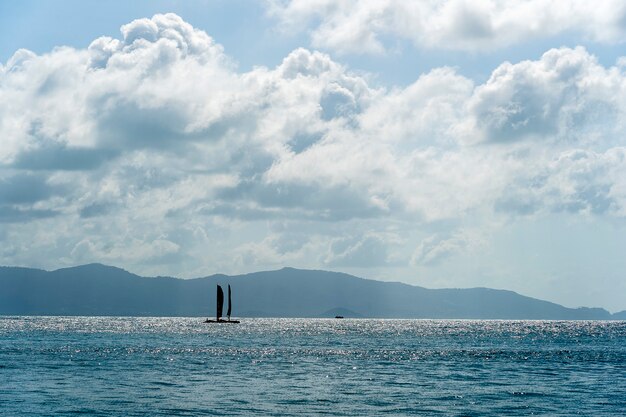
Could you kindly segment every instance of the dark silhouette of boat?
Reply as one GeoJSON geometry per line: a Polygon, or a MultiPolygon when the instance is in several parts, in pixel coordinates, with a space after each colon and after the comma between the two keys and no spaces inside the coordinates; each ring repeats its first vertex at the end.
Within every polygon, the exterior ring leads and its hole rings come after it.
{"type": "Polygon", "coordinates": [[[336,314],[335,319],[342,319],[345,317],[341,315],[337,315],[336,314]]]}
{"type": "Polygon", "coordinates": [[[241,322],[237,320],[231,320],[232,301],[231,300],[231,288],[228,284],[228,301],[227,320],[222,319],[223,306],[224,300],[224,294],[222,289],[220,285],[217,285],[217,292],[216,315],[216,320],[211,320],[207,318],[203,323],[231,323],[236,324],[241,322]]]}

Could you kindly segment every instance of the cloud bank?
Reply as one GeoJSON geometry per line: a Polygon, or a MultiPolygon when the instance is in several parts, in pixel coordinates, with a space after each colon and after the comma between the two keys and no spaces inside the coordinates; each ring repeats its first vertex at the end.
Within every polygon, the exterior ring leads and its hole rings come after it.
{"type": "MultiPolygon", "coordinates": [[[[319,52],[296,48],[275,68],[258,67],[243,73],[217,42],[172,13],[138,20],[122,26],[120,38],[99,37],[87,49],[57,48],[41,56],[22,49],[0,67],[0,264],[14,264],[57,266],[93,261],[122,265],[142,273],[168,273],[187,276],[278,266],[369,268],[430,268],[452,256],[475,253],[485,247],[485,234],[518,219],[532,219],[559,214],[620,220],[626,216],[626,148],[625,144],[626,78],[623,65],[603,66],[582,47],[551,49],[536,60],[502,64],[480,85],[445,66],[426,73],[404,88],[373,87],[367,79],[319,52]]],[[[596,32],[593,14],[584,30],[599,39],[622,39],[609,26],[596,32]]],[[[505,19],[500,2],[484,2],[492,20],[505,19]]],[[[462,3],[449,2],[434,11],[439,14],[462,3]]],[[[442,32],[428,42],[434,45],[451,35],[442,32]]],[[[286,12],[307,7],[292,1],[286,12]]],[[[379,8],[400,7],[399,3],[385,2],[379,8]]],[[[339,13],[349,2],[341,2],[333,9],[339,13]]]]}
{"type": "Polygon", "coordinates": [[[268,0],[268,12],[282,23],[283,30],[294,31],[309,30],[313,47],[326,49],[341,53],[358,53],[377,54],[386,52],[394,48],[394,40],[406,40],[418,47],[468,51],[484,51],[513,45],[535,39],[547,38],[573,32],[591,41],[606,43],[623,43],[626,39],[626,5],[618,0],[609,0],[597,3],[580,0],[570,0],[555,2],[548,0],[478,0],[410,1],[388,0],[268,0]]]}

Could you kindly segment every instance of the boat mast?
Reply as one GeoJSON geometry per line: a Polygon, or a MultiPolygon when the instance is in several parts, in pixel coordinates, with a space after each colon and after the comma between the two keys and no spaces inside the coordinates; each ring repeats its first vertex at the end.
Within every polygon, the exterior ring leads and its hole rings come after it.
{"type": "Polygon", "coordinates": [[[232,306],[231,297],[231,288],[229,284],[228,286],[228,308],[227,313],[228,321],[230,321],[231,311],[232,306]]]}

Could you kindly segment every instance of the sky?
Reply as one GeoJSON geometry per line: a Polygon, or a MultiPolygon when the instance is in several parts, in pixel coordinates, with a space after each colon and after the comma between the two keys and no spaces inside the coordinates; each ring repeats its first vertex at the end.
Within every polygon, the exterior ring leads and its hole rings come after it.
{"type": "Polygon", "coordinates": [[[0,3],[0,264],[52,269],[93,262],[118,266],[140,275],[191,278],[217,273],[233,274],[290,267],[341,271],[367,278],[438,288],[485,287],[507,289],[572,307],[597,306],[613,312],[626,309],[626,29],[626,4],[622,1],[477,0],[409,1],[390,0],[152,1],[25,1],[0,3]]]}

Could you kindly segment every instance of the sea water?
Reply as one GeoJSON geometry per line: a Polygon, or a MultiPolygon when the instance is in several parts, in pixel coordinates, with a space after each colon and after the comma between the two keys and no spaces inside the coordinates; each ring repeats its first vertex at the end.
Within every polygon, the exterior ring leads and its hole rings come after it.
{"type": "Polygon", "coordinates": [[[60,416],[82,414],[97,416],[182,416],[227,415],[296,416],[319,415],[352,416],[408,415],[507,416],[547,415],[626,416],[626,322],[594,321],[492,321],[436,320],[303,319],[242,319],[240,324],[204,324],[200,318],[48,317],[0,317],[0,416],[60,416]]]}

